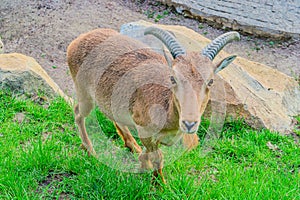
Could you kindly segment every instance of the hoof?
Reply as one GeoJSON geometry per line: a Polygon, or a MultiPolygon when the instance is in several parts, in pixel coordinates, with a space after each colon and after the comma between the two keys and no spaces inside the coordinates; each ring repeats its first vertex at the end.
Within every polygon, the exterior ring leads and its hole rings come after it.
{"type": "Polygon", "coordinates": [[[82,149],[88,153],[88,156],[95,156],[96,154],[96,153],[92,147],[92,149],[90,152],[87,147],[83,144],[81,144],[80,147],[82,149]]]}

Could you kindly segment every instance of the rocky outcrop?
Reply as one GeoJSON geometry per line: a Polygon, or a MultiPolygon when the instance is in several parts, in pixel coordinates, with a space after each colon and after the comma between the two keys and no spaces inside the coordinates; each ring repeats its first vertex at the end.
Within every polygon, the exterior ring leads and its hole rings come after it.
{"type": "MultiPolygon", "coordinates": [[[[247,60],[239,56],[231,65],[219,73],[219,79],[216,83],[212,91],[212,98],[205,114],[209,114],[213,111],[218,111],[221,118],[225,111],[227,115],[236,118],[242,117],[252,126],[256,128],[265,128],[283,133],[289,132],[292,128],[292,124],[293,116],[300,115],[300,88],[298,83],[292,78],[280,72],[265,65],[247,60]]],[[[155,25],[172,32],[188,51],[200,51],[211,41],[194,31],[185,27],[179,26],[155,25]]],[[[149,45],[153,37],[143,35],[144,28],[153,24],[143,21],[139,21],[123,25],[120,32],[140,40],[145,41],[146,36],[149,45]]],[[[224,58],[228,56],[227,52],[221,51],[213,62],[218,63],[224,58]]],[[[156,44],[153,48],[157,48],[156,44]]]]}
{"type": "Polygon", "coordinates": [[[62,90],[58,86],[48,75],[42,67],[32,58],[21,54],[15,53],[9,54],[0,54],[0,89],[8,89],[14,92],[31,95],[36,94],[40,92],[44,93],[48,97],[52,97],[58,94],[62,96],[67,102],[72,103],[72,99],[66,96],[62,90]]]}
{"type": "Polygon", "coordinates": [[[230,28],[234,30],[242,30],[247,33],[259,35],[265,37],[285,38],[292,37],[300,37],[300,1],[270,1],[248,0],[218,0],[206,1],[184,0],[159,0],[163,3],[175,7],[176,11],[186,16],[204,21],[214,26],[216,26],[223,28],[230,28]]]}

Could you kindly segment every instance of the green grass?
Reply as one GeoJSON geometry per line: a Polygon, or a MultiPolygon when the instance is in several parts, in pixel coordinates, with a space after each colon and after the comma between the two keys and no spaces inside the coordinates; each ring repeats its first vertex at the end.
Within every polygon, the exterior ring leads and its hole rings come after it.
{"type": "MultiPolygon", "coordinates": [[[[49,103],[45,102],[41,105],[28,100],[23,100],[9,93],[0,90],[0,199],[300,199],[300,149],[292,137],[279,135],[266,130],[256,131],[250,128],[241,121],[235,121],[225,124],[220,139],[216,141],[211,151],[204,154],[200,146],[191,152],[184,154],[163,169],[168,184],[157,187],[151,185],[151,172],[139,174],[122,172],[109,167],[93,157],[89,157],[80,147],[81,142],[74,121],[72,108],[61,98],[56,98],[49,103]],[[14,119],[17,113],[23,113],[25,118],[18,120],[14,119]],[[278,148],[273,148],[266,144],[270,144],[278,148]]],[[[128,152],[117,137],[112,124],[100,114],[96,113],[97,118],[102,122],[100,126],[107,135],[113,135],[112,142],[120,147],[120,152],[128,152]]],[[[204,120],[199,135],[202,139],[209,122],[204,120]]]]}

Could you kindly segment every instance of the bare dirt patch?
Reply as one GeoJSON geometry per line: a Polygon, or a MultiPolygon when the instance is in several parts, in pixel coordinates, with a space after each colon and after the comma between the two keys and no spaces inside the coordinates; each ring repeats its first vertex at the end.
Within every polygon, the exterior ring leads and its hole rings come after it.
{"type": "MultiPolygon", "coordinates": [[[[55,195],[56,190],[60,188],[60,186],[59,184],[66,178],[70,178],[76,174],[72,173],[56,173],[53,171],[49,171],[49,173],[45,179],[39,182],[39,186],[36,191],[38,193],[43,193],[44,190],[46,190],[50,197],[51,196],[55,195]]],[[[66,192],[61,192],[58,199],[70,199],[69,194],[65,193],[66,192]]],[[[48,197],[47,198],[46,196],[41,199],[47,199],[48,197]]]]}
{"type": "MultiPolygon", "coordinates": [[[[111,1],[98,0],[90,0],[86,1],[80,0],[41,0],[37,1],[1,0],[0,7],[0,35],[5,45],[5,53],[17,52],[22,53],[35,58],[48,73],[58,84],[62,89],[72,96],[74,96],[74,87],[68,69],[66,62],[66,49],[69,43],[80,34],[96,28],[103,27],[119,30],[122,24],[139,20],[146,20],[151,22],[174,25],[181,25],[186,26],[211,39],[223,33],[225,30],[216,29],[212,27],[192,19],[189,19],[175,13],[172,9],[151,0],[147,1],[115,0],[111,1]]],[[[274,41],[271,39],[259,39],[253,36],[242,35],[242,41],[228,46],[224,49],[227,51],[257,62],[261,62],[292,76],[298,77],[300,73],[300,41],[296,39],[285,41],[274,41]]]]}

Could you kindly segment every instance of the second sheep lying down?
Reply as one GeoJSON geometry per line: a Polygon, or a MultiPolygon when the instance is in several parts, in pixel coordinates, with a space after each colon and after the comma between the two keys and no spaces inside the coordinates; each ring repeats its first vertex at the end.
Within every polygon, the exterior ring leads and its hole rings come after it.
{"type": "Polygon", "coordinates": [[[68,64],[74,81],[77,95],[78,103],[75,107],[75,121],[78,126],[83,145],[92,154],[96,154],[86,131],[84,119],[90,112],[95,102],[102,113],[114,122],[118,132],[129,149],[140,154],[139,158],[142,168],[154,168],[154,177],[160,176],[165,181],[162,173],[163,163],[163,156],[159,148],[160,144],[169,146],[178,141],[183,135],[197,132],[200,122],[201,116],[205,109],[209,98],[209,88],[213,82],[214,74],[226,67],[234,60],[236,56],[229,56],[216,66],[211,62],[219,51],[228,43],[239,38],[239,33],[231,32],[221,35],[205,48],[202,52],[186,52],[173,35],[166,31],[155,27],[145,29],[145,34],[153,35],[162,41],[170,51],[173,57],[172,66],[170,67],[163,56],[155,52],[142,43],[130,38],[110,29],[97,29],[81,35],[70,44],[67,51],[68,64]],[[137,129],[139,137],[146,149],[144,153],[130,133],[129,128],[137,129]]]}

